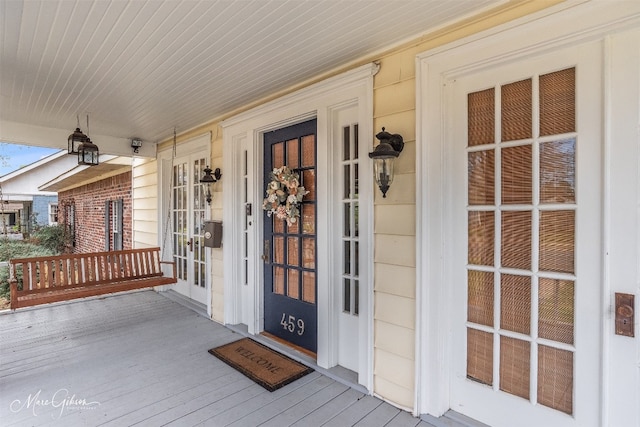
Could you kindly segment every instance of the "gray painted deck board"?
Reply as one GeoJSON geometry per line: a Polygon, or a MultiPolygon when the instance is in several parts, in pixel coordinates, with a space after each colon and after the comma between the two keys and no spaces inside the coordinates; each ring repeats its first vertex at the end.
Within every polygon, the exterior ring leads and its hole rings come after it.
{"type": "Polygon", "coordinates": [[[322,425],[337,414],[341,412],[346,408],[357,401],[364,396],[364,394],[354,389],[349,389],[334,398],[306,416],[302,418],[292,425],[296,427],[317,426],[322,425]]]}
{"type": "Polygon", "coordinates": [[[253,412],[233,423],[229,426],[236,427],[245,427],[261,425],[275,417],[279,414],[289,409],[323,389],[335,381],[324,376],[320,376],[312,382],[307,384],[296,391],[296,393],[289,394],[278,399],[267,406],[261,408],[253,412]]]}
{"type": "Polygon", "coordinates": [[[203,424],[205,425],[226,426],[235,422],[245,417],[246,415],[269,405],[274,401],[285,395],[297,392],[298,389],[311,381],[315,380],[320,375],[316,373],[312,373],[302,378],[297,381],[271,393],[265,390],[261,393],[237,406],[231,407],[213,417],[207,419],[203,424]]]}
{"type": "Polygon", "coordinates": [[[352,404],[322,425],[328,427],[333,426],[337,427],[346,426],[353,426],[370,412],[382,404],[382,401],[371,396],[365,396],[352,404]]]}
{"type": "Polygon", "coordinates": [[[274,427],[289,426],[312,412],[348,389],[346,385],[333,381],[331,384],[313,395],[288,409],[279,413],[268,421],[260,425],[266,427],[274,427]]]}
{"type": "Polygon", "coordinates": [[[0,425],[5,426],[158,426],[162,425],[189,426],[195,425],[248,427],[259,426],[361,426],[426,427],[430,425],[376,398],[364,394],[316,371],[272,393],[267,391],[207,352],[211,348],[239,339],[240,335],[153,291],[136,292],[0,313],[0,425]],[[57,402],[71,402],[65,408],[50,402],[57,391],[57,402]],[[97,404],[88,407],[74,404],[83,399],[97,404]]]}
{"type": "Polygon", "coordinates": [[[400,411],[400,410],[387,403],[383,403],[378,406],[372,411],[365,415],[361,420],[354,424],[354,426],[361,427],[365,427],[384,426],[394,418],[400,411]]]}
{"type": "Polygon", "coordinates": [[[409,413],[404,411],[400,411],[396,416],[385,425],[385,427],[404,427],[413,426],[428,427],[432,427],[432,426],[421,420],[414,417],[409,413]]]}

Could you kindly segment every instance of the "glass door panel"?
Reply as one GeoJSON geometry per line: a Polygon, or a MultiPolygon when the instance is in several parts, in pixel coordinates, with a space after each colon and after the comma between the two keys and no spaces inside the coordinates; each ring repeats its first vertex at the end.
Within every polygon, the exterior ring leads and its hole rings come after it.
{"type": "Polygon", "coordinates": [[[175,288],[177,292],[206,305],[206,282],[207,264],[204,243],[204,223],[207,206],[203,189],[199,181],[207,162],[203,156],[195,155],[190,158],[177,159],[174,163],[173,170],[172,206],[171,217],[173,240],[173,258],[176,263],[176,271],[178,282],[175,288]]]}
{"type": "Polygon", "coordinates": [[[467,196],[467,379],[570,415],[574,413],[574,340],[576,225],[575,177],[577,136],[575,126],[575,67],[562,70],[468,94],[467,196]]]}

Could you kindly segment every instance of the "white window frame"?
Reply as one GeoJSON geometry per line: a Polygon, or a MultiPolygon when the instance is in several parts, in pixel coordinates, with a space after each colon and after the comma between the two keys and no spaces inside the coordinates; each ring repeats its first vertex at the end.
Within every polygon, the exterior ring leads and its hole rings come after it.
{"type": "Polygon", "coordinates": [[[57,218],[59,214],[58,203],[49,203],[48,208],[48,224],[51,225],[57,225],[59,221],[53,221],[53,216],[54,214],[57,218]]]}

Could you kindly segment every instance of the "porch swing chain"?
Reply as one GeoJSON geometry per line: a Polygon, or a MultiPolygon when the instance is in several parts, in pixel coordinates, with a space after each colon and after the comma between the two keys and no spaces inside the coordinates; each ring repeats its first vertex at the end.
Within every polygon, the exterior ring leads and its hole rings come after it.
{"type": "Polygon", "coordinates": [[[168,235],[168,231],[171,219],[171,212],[173,188],[174,172],[174,163],[176,156],[177,151],[176,134],[176,129],[174,126],[173,133],[173,143],[171,161],[171,177],[169,182],[168,191],[169,191],[167,209],[167,217],[165,225],[161,255],[161,259],[165,259],[166,249],[166,244],[168,235]]]}

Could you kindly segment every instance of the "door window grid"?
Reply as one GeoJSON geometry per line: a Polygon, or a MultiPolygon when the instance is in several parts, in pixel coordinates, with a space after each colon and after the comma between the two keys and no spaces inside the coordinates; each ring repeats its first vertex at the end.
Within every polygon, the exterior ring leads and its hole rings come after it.
{"type": "Polygon", "coordinates": [[[272,250],[273,258],[273,292],[294,299],[315,304],[317,291],[315,267],[316,263],[316,241],[315,237],[316,221],[316,202],[315,135],[307,135],[302,137],[274,143],[271,147],[272,153],[272,164],[276,167],[286,166],[299,175],[300,183],[308,192],[299,205],[300,219],[288,226],[285,220],[272,216],[273,226],[272,250]]]}
{"type": "Polygon", "coordinates": [[[178,279],[187,281],[188,277],[187,260],[189,245],[188,246],[189,239],[187,225],[187,211],[188,207],[187,200],[188,191],[187,184],[188,163],[181,163],[173,166],[173,210],[172,214],[173,232],[173,247],[174,260],[176,263],[177,270],[176,274],[178,279]]]}
{"type": "Polygon", "coordinates": [[[206,264],[204,240],[204,231],[205,209],[206,204],[204,187],[200,182],[200,178],[204,175],[205,161],[204,157],[193,161],[192,183],[193,205],[192,243],[193,257],[193,270],[194,285],[202,288],[206,288],[206,264]]]}
{"type": "Polygon", "coordinates": [[[573,345],[575,260],[575,69],[571,68],[529,79],[468,94],[468,251],[467,378],[570,414],[573,410],[573,362],[575,350],[573,345]],[[536,136],[532,129],[539,129],[536,136]]]}
{"type": "Polygon", "coordinates": [[[342,222],[343,226],[342,235],[342,311],[355,316],[359,315],[359,221],[358,182],[359,176],[358,139],[358,123],[342,128],[342,159],[341,163],[342,177],[342,222]]]}

